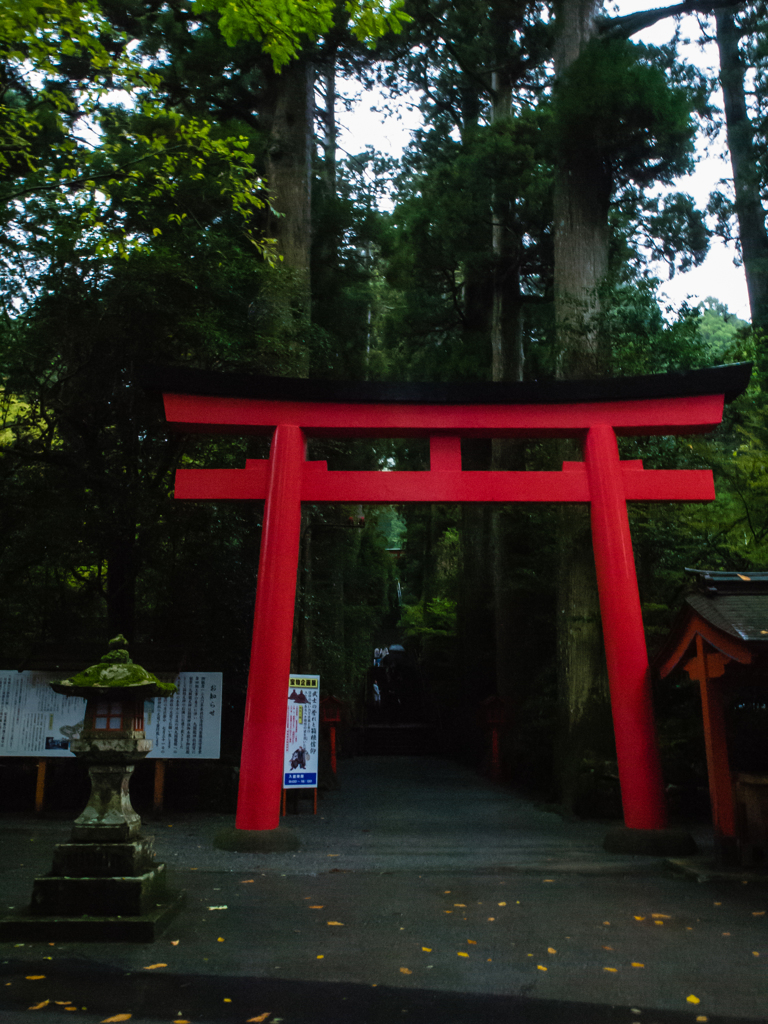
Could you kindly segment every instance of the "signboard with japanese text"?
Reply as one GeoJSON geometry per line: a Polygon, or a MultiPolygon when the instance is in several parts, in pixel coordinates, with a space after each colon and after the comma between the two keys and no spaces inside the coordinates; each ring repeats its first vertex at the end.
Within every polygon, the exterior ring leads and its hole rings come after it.
{"type": "Polygon", "coordinates": [[[288,709],[285,735],[283,788],[316,788],[318,784],[319,728],[319,696],[320,676],[291,675],[289,679],[288,698],[288,709]]]}
{"type": "MultiPolygon", "coordinates": [[[[70,742],[79,738],[84,718],[86,700],[54,693],[47,683],[65,678],[67,674],[59,672],[0,670],[0,756],[25,756],[30,757],[71,756],[70,742]]],[[[145,701],[145,736],[154,743],[148,758],[218,759],[220,750],[222,674],[211,672],[187,672],[176,676],[160,673],[159,678],[176,681],[178,692],[170,698],[153,698],[145,701]]]]}

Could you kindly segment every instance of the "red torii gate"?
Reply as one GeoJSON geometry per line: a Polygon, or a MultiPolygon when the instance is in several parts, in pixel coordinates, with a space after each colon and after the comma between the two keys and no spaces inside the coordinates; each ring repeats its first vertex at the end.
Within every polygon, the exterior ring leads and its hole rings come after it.
{"type": "Polygon", "coordinates": [[[716,498],[710,470],[644,470],[641,460],[620,460],[616,435],[659,435],[704,433],[722,420],[723,405],[745,390],[752,364],[737,364],[684,373],[598,380],[537,383],[402,384],[293,380],[157,368],[144,373],[145,383],[164,392],[166,417],[178,430],[216,434],[273,434],[269,460],[246,460],[245,469],[177,469],[175,498],[205,500],[265,500],[241,765],[236,828],[256,830],[275,829],[279,824],[286,708],[285,690],[290,668],[302,501],[371,503],[436,502],[589,502],[625,825],[632,829],[660,829],[666,825],[666,809],[654,726],[648,663],[626,501],[708,501],[716,498]],[[328,471],[325,462],[305,460],[305,438],[310,437],[430,437],[429,471],[328,471]],[[575,437],[583,442],[584,462],[565,462],[561,472],[462,471],[461,437],[575,437]]]}

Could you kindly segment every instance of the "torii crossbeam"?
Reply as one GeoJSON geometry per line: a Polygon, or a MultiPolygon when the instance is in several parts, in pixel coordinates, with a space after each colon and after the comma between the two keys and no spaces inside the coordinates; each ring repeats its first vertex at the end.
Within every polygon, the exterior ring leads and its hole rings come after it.
{"type": "Polygon", "coordinates": [[[716,496],[710,470],[645,470],[640,460],[620,461],[616,435],[665,435],[711,431],[722,419],[723,405],[746,389],[751,363],[646,377],[544,383],[423,385],[292,380],[159,368],[145,372],[144,382],[164,392],[166,418],[179,430],[217,434],[273,434],[269,460],[246,460],[245,469],[177,469],[175,497],[185,500],[265,500],[241,765],[236,826],[241,829],[273,829],[279,825],[287,683],[290,668],[302,501],[379,503],[428,502],[589,502],[625,825],[634,829],[660,829],[666,825],[666,808],[654,726],[648,661],[627,511],[627,501],[711,501],[716,496]],[[328,472],[326,463],[305,460],[305,440],[309,437],[430,437],[430,470],[410,472],[328,472]],[[461,437],[573,437],[583,442],[584,459],[552,472],[468,471],[461,469],[461,437]]]}

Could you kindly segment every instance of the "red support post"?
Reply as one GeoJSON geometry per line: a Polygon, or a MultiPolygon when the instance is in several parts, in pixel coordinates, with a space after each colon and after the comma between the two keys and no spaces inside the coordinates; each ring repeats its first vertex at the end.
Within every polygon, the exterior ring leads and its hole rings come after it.
{"type": "Polygon", "coordinates": [[[700,684],[709,787],[714,829],[717,843],[736,836],[736,821],[734,797],[730,771],[726,726],[721,693],[711,679],[702,637],[696,634],[696,674],[700,684]]]}
{"type": "Polygon", "coordinates": [[[501,781],[501,767],[499,737],[499,727],[493,724],[491,738],[491,752],[490,777],[495,781],[501,781]]]}
{"type": "Polygon", "coordinates": [[[588,430],[584,449],[590,492],[591,524],[612,709],[624,819],[627,828],[658,829],[666,827],[666,808],[653,714],[649,667],[618,446],[613,428],[608,423],[597,423],[588,430]]]}
{"type": "Polygon", "coordinates": [[[250,665],[246,702],[236,825],[238,829],[267,830],[279,827],[287,703],[300,539],[301,507],[301,469],[304,458],[304,435],[298,426],[281,424],[276,427],[271,446],[269,480],[265,505],[260,553],[250,665]]]}

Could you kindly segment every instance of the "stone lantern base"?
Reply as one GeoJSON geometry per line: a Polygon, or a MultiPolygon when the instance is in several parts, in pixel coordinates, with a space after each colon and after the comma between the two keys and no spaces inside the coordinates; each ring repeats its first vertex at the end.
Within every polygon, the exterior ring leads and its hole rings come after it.
{"type": "MultiPolygon", "coordinates": [[[[34,880],[29,913],[0,920],[0,940],[93,941],[155,941],[183,904],[183,895],[167,888],[165,864],[154,861],[153,838],[140,835],[141,819],[130,803],[129,784],[136,760],[143,758],[152,744],[142,738],[109,741],[109,749],[98,751],[103,763],[89,763],[91,794],[87,806],[74,823],[69,842],[55,846],[51,873],[34,880]]],[[[90,759],[94,752],[83,741],[72,745],[75,752],[90,759]]]]}
{"type": "Polygon", "coordinates": [[[153,837],[141,837],[129,842],[70,842],[55,846],[51,873],[34,879],[31,906],[26,914],[4,918],[0,923],[0,940],[53,941],[123,941],[152,942],[159,936],[183,905],[184,893],[170,890],[167,885],[165,864],[154,861],[153,837]]]}

